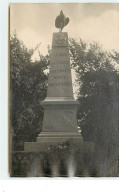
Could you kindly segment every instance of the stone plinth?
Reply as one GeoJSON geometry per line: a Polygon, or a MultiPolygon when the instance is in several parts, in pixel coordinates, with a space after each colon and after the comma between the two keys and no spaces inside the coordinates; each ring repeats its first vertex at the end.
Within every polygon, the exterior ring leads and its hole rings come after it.
{"type": "Polygon", "coordinates": [[[53,33],[53,37],[51,55],[50,69],[48,83],[48,87],[47,96],[45,100],[41,102],[42,107],[43,105],[44,111],[44,116],[43,121],[42,132],[38,135],[36,143],[31,143],[31,147],[29,143],[25,143],[25,151],[32,150],[33,148],[37,148],[42,151],[44,146],[44,148],[46,148],[51,144],[55,144],[64,142],[70,139],[72,139],[77,142],[82,142],[83,140],[82,136],[78,133],[77,124],[76,114],[77,110],[77,101],[74,99],[73,94],[72,82],[71,73],[70,62],[69,53],[68,38],[68,34],[65,32],[61,32],[57,33],[53,33]]]}
{"type": "MultiPolygon", "coordinates": [[[[54,142],[40,142],[42,143],[36,142],[25,142],[24,149],[25,147],[25,152],[47,152],[51,149],[49,148],[51,144],[52,145],[61,144],[61,141],[60,139],[59,142],[54,141],[56,142],[52,143],[54,142]]],[[[74,142],[78,141],[77,144],[78,142],[78,147],[81,149],[82,153],[94,152],[94,143],[92,142],[81,142],[83,141],[77,138],[76,141],[74,138],[74,142]]],[[[65,141],[63,140],[62,140],[63,143],[65,141]]]]}

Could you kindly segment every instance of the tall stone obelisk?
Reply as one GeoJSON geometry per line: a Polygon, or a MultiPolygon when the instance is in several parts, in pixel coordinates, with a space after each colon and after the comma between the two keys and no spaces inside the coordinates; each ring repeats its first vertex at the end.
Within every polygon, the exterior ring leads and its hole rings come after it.
{"type": "Polygon", "coordinates": [[[70,138],[82,141],[82,136],[78,133],[77,124],[76,114],[77,108],[77,101],[74,99],[73,94],[72,82],[71,73],[70,62],[69,53],[68,38],[68,34],[65,32],[60,32],[58,33],[53,33],[52,47],[51,56],[50,70],[49,74],[48,85],[47,97],[46,98],[41,104],[44,108],[44,116],[42,130],[37,139],[37,142],[47,142],[47,141],[51,143],[53,142],[57,143],[58,142],[62,142],[67,140],[70,138]]]}

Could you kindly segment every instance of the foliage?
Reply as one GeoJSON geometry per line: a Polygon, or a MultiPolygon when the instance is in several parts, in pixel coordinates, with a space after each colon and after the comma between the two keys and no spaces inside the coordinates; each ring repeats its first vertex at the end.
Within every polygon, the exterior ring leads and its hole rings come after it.
{"type": "Polygon", "coordinates": [[[54,145],[54,144],[50,146],[46,152],[34,152],[30,153],[18,152],[14,152],[12,153],[11,164],[11,169],[10,173],[11,177],[27,177],[45,177],[43,176],[48,177],[48,176],[53,177],[61,177],[88,176],[96,176],[93,164],[94,164],[94,157],[92,152],[90,151],[82,150],[80,146],[78,144],[74,143],[70,140],[60,144],[54,145]]]}
{"type": "Polygon", "coordinates": [[[77,99],[79,103],[78,112],[77,114],[79,126],[81,127],[82,134],[85,141],[91,141],[95,142],[95,146],[96,158],[98,162],[98,170],[102,171],[104,175],[107,175],[112,168],[117,162],[117,144],[118,122],[118,77],[117,72],[115,68],[117,61],[112,58],[111,53],[105,52],[99,44],[94,42],[87,44],[81,40],[70,39],[70,51],[72,63],[72,67],[76,70],[76,79],[78,88],[77,93],[77,99]],[[101,168],[101,162],[103,167],[101,168]]]}
{"type": "Polygon", "coordinates": [[[40,105],[40,101],[44,99],[46,97],[47,85],[47,80],[48,76],[44,72],[47,68],[49,64],[49,55],[43,56],[40,53],[40,60],[38,61],[32,62],[31,58],[33,54],[33,48],[32,50],[28,50],[25,46],[17,37],[16,33],[11,36],[10,37],[10,102],[11,110],[10,108],[11,114],[10,112],[11,120],[11,129],[13,129],[13,134],[14,134],[20,137],[21,136],[22,138],[26,136],[29,141],[31,141],[35,139],[37,134],[41,129],[41,123],[43,115],[43,111],[40,105]]]}

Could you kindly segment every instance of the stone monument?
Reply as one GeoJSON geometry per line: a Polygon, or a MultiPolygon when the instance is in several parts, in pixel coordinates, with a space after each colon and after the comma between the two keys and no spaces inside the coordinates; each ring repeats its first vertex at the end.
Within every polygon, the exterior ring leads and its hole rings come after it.
{"type": "Polygon", "coordinates": [[[65,32],[58,32],[60,33],[55,33],[53,34],[53,38],[51,56],[50,70],[49,74],[48,85],[47,97],[46,97],[45,101],[41,102],[41,104],[44,108],[44,114],[43,125],[41,134],[38,135],[37,142],[60,142],[65,141],[70,138],[74,139],[78,141],[83,139],[82,138],[81,136],[78,132],[77,125],[76,113],[77,109],[77,101],[74,99],[73,94],[72,82],[71,73],[68,42],[68,34],[65,32]]]}
{"type": "MultiPolygon", "coordinates": [[[[41,102],[42,107],[43,105],[44,111],[44,116],[43,121],[42,132],[38,135],[37,140],[36,142],[26,142],[24,146],[25,147],[25,151],[46,151],[49,146],[50,145],[64,142],[70,139],[74,140],[74,142],[83,142],[83,139],[80,133],[78,132],[76,115],[77,109],[77,102],[74,98],[73,95],[72,80],[71,75],[70,60],[69,53],[68,36],[67,32],[64,32],[63,33],[61,29],[60,32],[54,33],[53,34],[52,44],[52,48],[50,56],[51,59],[50,64],[50,69],[49,74],[48,85],[47,96],[45,100],[41,102]]],[[[64,19],[62,23],[61,21],[60,27],[62,24],[62,29],[65,25],[64,19]]]]}

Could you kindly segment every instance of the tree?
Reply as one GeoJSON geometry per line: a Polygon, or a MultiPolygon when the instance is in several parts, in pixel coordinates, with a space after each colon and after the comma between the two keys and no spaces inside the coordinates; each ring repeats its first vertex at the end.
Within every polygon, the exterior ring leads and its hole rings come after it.
{"type": "Polygon", "coordinates": [[[81,128],[84,141],[91,141],[95,142],[95,153],[96,157],[97,169],[100,175],[107,176],[115,174],[115,164],[117,161],[117,142],[118,120],[118,107],[117,72],[115,68],[116,62],[108,52],[104,51],[100,45],[95,42],[87,44],[80,39],[80,42],[74,39],[70,39],[70,51],[71,55],[72,65],[76,72],[76,79],[78,88],[77,93],[77,99],[79,103],[77,116],[78,118],[79,125],[81,128]]]}
{"type": "Polygon", "coordinates": [[[44,70],[48,68],[49,62],[49,55],[43,56],[39,53],[40,57],[39,61],[32,62],[31,58],[33,54],[33,48],[32,50],[28,50],[23,43],[18,39],[16,34],[13,34],[10,38],[10,108],[11,106],[10,111],[11,111],[10,115],[11,127],[13,129],[13,133],[19,138],[20,141],[20,136],[22,137],[22,141],[33,141],[36,137],[38,133],[41,129],[42,120],[43,116],[43,110],[41,106],[40,105],[40,101],[44,99],[46,97],[47,85],[47,81],[48,75],[44,73],[44,70]]]}

